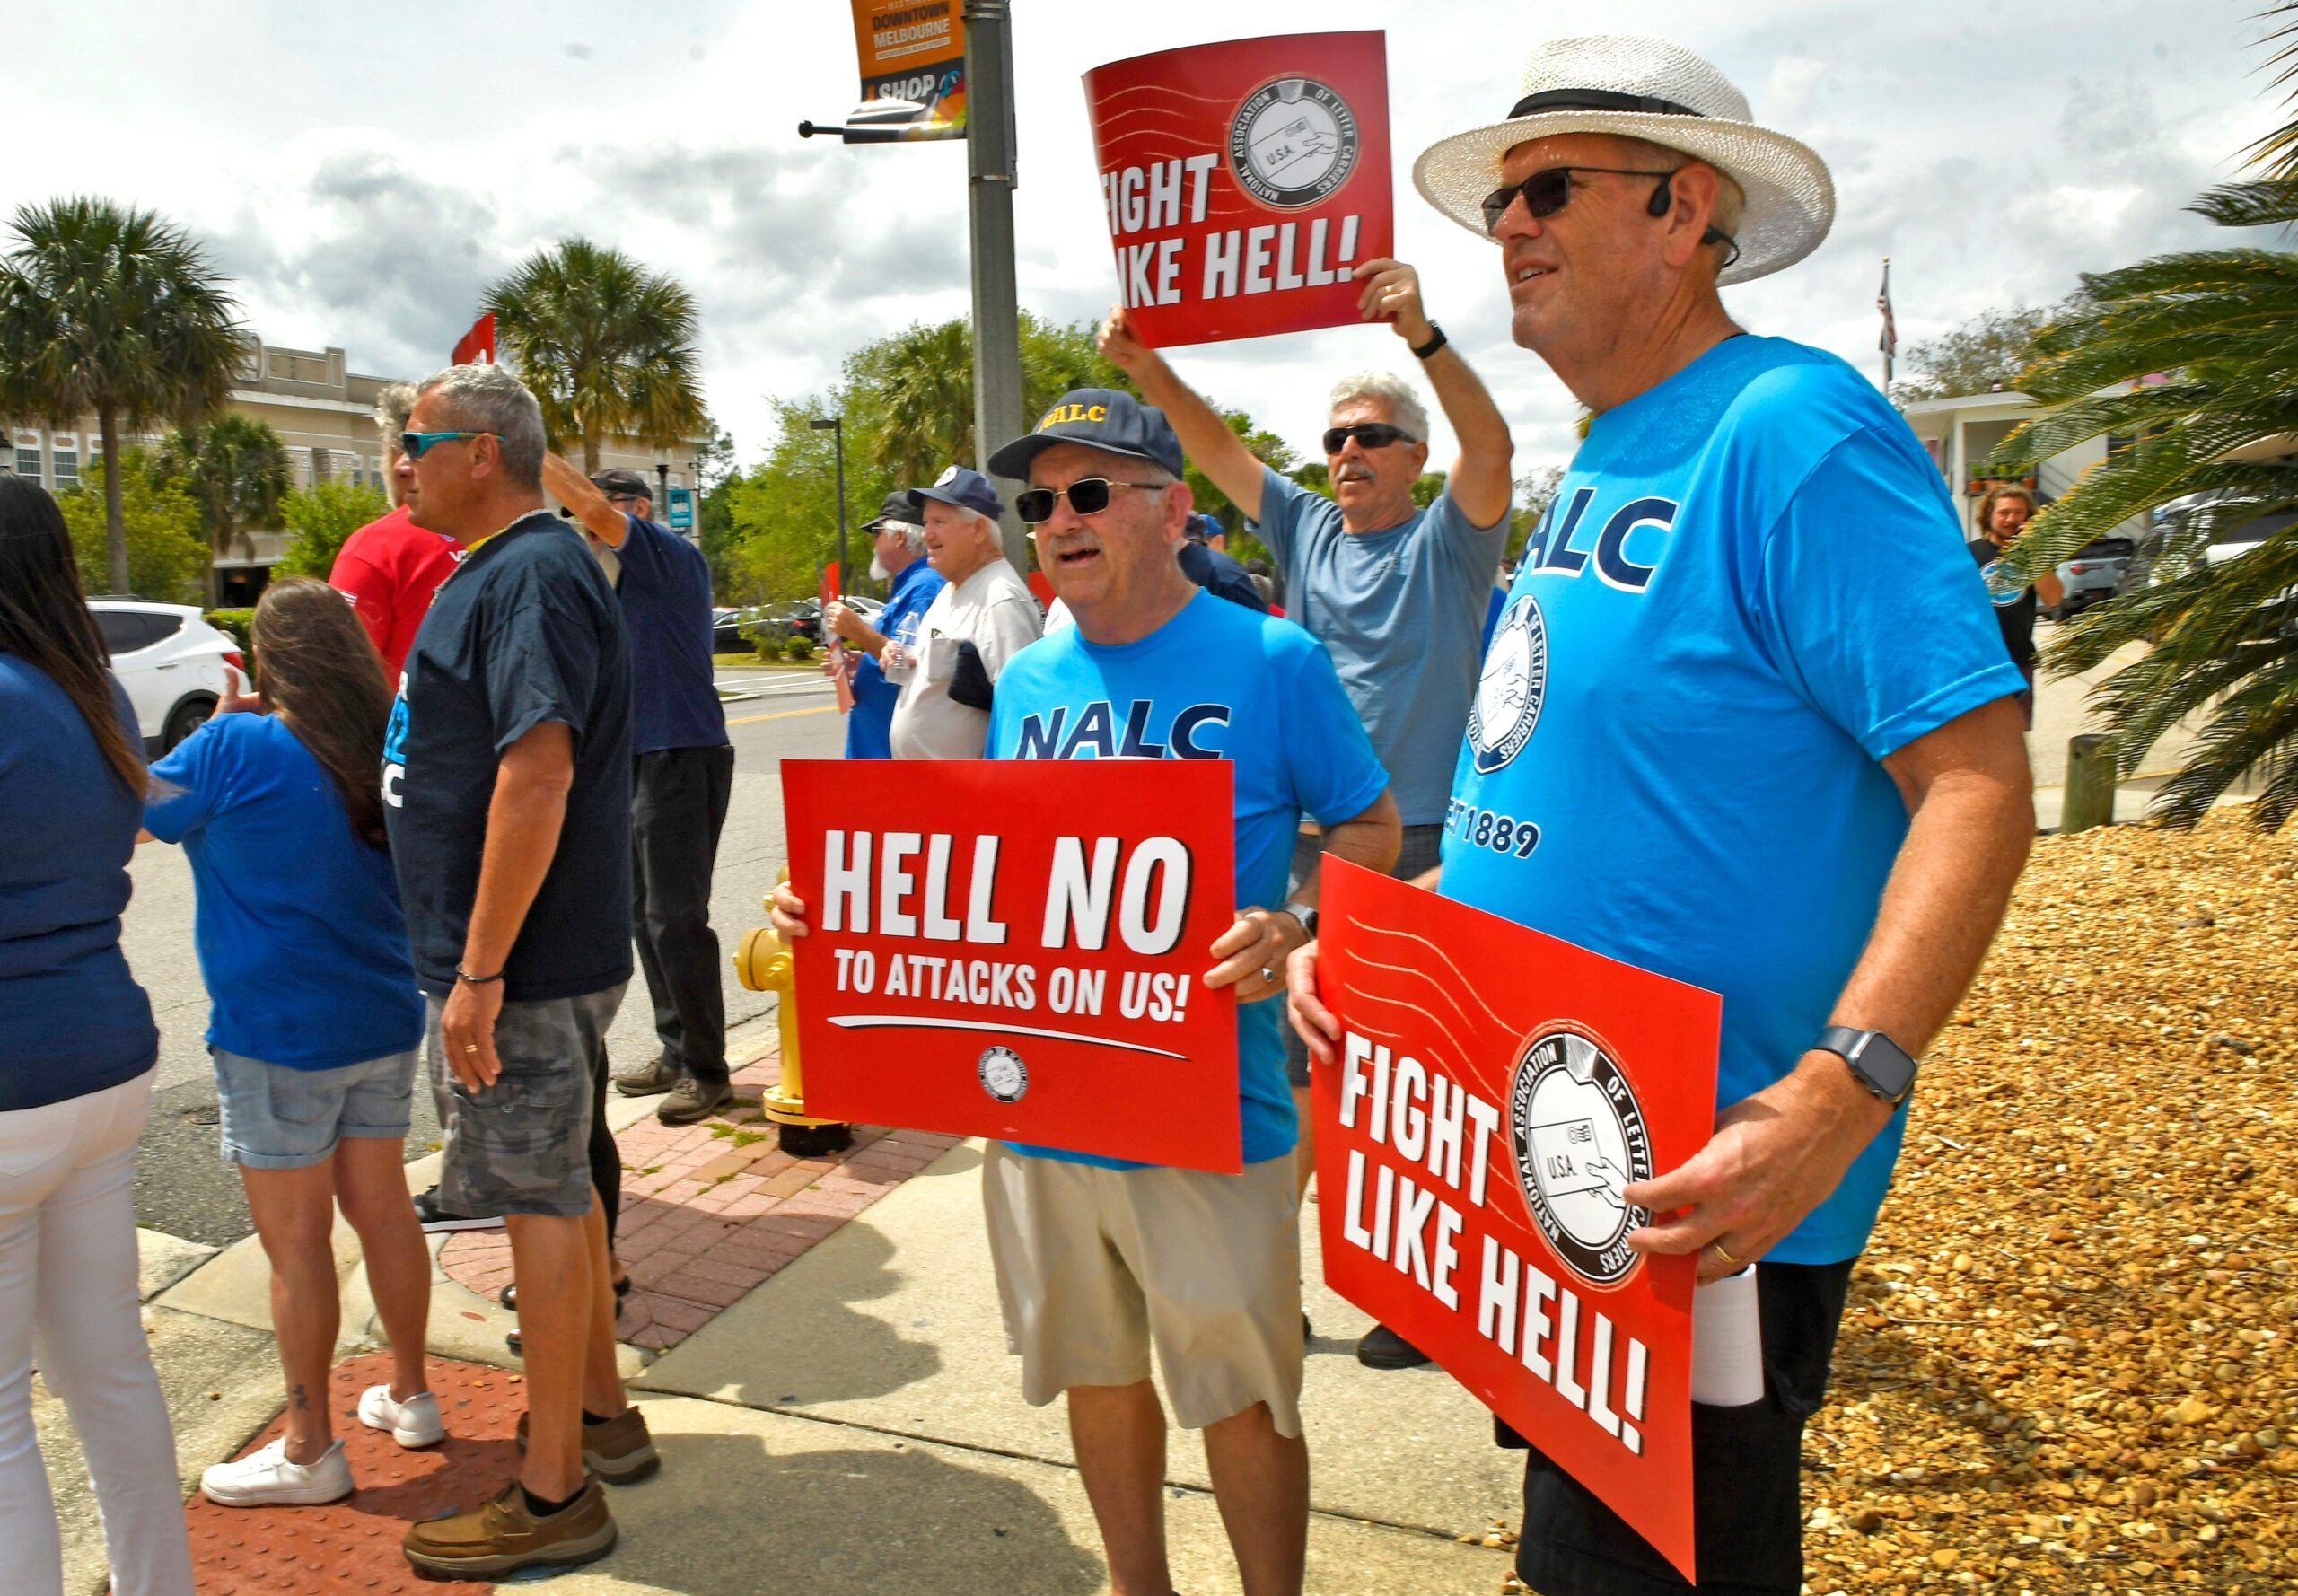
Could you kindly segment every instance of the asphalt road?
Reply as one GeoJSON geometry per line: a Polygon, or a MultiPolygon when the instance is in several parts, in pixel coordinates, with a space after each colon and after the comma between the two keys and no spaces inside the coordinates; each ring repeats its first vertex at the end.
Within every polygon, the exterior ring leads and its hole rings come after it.
{"type": "MultiPolygon", "coordinates": [[[[189,864],[180,848],[153,842],[142,846],[131,869],[136,890],[124,920],[123,945],[136,975],[149,992],[161,1033],[158,1088],[152,1119],[142,1142],[135,1190],[139,1224],[215,1246],[250,1233],[251,1226],[235,1171],[219,1157],[215,1089],[204,1040],[209,1002],[193,949],[194,897],[189,864]]],[[[729,733],[738,753],[732,801],[719,847],[712,901],[713,923],[729,960],[742,930],[763,922],[760,900],[784,858],[779,760],[840,757],[845,727],[822,679],[795,672],[728,673],[720,680],[759,694],[728,703],[729,733]]],[[[610,1057],[617,1068],[644,1061],[655,1044],[644,978],[635,975],[610,1034],[610,1057]]],[[[730,1027],[772,1011],[773,999],[740,987],[728,962],[721,967],[730,1027]]],[[[418,1157],[434,1145],[439,1131],[419,1080],[407,1156],[418,1157]]]]}

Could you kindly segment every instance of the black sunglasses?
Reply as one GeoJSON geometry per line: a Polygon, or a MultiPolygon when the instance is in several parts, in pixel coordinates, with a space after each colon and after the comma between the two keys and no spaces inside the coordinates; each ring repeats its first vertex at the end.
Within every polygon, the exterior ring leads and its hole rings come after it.
{"type": "Polygon", "coordinates": [[[1050,520],[1057,502],[1065,496],[1074,512],[1082,517],[1097,513],[1108,508],[1112,492],[1118,488],[1134,488],[1147,491],[1160,490],[1167,485],[1111,480],[1101,478],[1080,478],[1063,488],[1031,488],[1017,493],[1014,501],[1016,513],[1024,523],[1037,525],[1050,520]]]}
{"type": "MultiPolygon", "coordinates": [[[[1534,171],[1518,184],[1497,188],[1482,201],[1482,211],[1487,233],[1495,235],[1511,205],[1521,196],[1531,218],[1542,219],[1560,212],[1570,200],[1574,172],[1656,178],[1659,181],[1646,205],[1647,213],[1655,217],[1665,216],[1672,204],[1671,180],[1677,168],[1661,171],[1640,169],[1617,169],[1580,166],[1558,166],[1534,171]]],[[[1737,241],[1712,225],[1702,235],[1701,244],[1724,243],[1732,247],[1727,267],[1740,257],[1737,241]]]]}
{"type": "Polygon", "coordinates": [[[1421,441],[1402,429],[1389,424],[1369,423],[1329,427],[1322,435],[1324,452],[1330,455],[1340,453],[1348,440],[1354,436],[1365,450],[1376,449],[1399,443],[1417,443],[1421,441]]]}

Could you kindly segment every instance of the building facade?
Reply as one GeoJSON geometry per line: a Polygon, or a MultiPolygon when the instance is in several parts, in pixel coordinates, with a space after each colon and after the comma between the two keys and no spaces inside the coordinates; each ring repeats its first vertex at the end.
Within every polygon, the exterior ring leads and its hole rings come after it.
{"type": "MultiPolygon", "coordinates": [[[[345,349],[311,351],[272,346],[250,338],[247,342],[226,408],[270,425],[286,447],[293,487],[303,488],[328,480],[384,486],[384,453],[373,413],[378,395],[390,382],[412,380],[350,373],[345,349]]],[[[75,487],[102,452],[96,417],[89,416],[63,429],[22,425],[0,426],[12,448],[0,449],[0,465],[59,493],[75,487]]],[[[215,559],[224,606],[250,605],[268,578],[269,568],[284,553],[289,534],[282,528],[254,531],[247,546],[229,549],[215,559]]],[[[667,501],[667,487],[694,485],[700,440],[665,452],[618,438],[601,449],[601,466],[633,469],[658,486],[657,499],[667,501]]],[[[156,450],[165,430],[127,437],[124,444],[156,450]]]]}

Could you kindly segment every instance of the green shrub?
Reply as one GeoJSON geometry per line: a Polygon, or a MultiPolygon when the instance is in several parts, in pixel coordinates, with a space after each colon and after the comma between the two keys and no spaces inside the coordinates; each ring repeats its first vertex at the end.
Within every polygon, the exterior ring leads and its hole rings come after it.
{"type": "Polygon", "coordinates": [[[253,609],[219,609],[205,611],[205,618],[209,624],[231,635],[236,641],[243,653],[250,650],[250,629],[253,609]]]}
{"type": "Polygon", "coordinates": [[[811,641],[801,636],[793,636],[782,645],[785,658],[794,662],[808,662],[814,657],[815,646],[811,641]]]}

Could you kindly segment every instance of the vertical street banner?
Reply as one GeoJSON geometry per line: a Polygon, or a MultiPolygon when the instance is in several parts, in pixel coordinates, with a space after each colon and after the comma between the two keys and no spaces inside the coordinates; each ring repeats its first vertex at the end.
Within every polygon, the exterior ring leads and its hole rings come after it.
{"type": "Polygon", "coordinates": [[[1228,1173],[1241,1170],[1234,995],[1203,987],[1213,943],[1234,922],[1232,767],[1226,760],[1143,759],[1101,760],[900,760],[865,768],[840,760],[784,761],[782,771],[791,885],[806,905],[811,933],[795,945],[795,1001],[808,1116],[913,1127],[1228,1173]]]}
{"type": "Polygon", "coordinates": [[[1354,264],[1392,252],[1392,194],[1384,35],[1376,31],[1258,38],[1172,50],[1118,61],[1086,73],[1084,83],[1122,302],[1145,340],[1161,347],[1355,323],[1359,287],[1348,274],[1354,264]]]}
{"type": "Polygon", "coordinates": [[[848,142],[959,139],[967,136],[962,0],[852,0],[863,103],[846,127],[848,142]]]}
{"type": "Polygon", "coordinates": [[[1326,1277],[1334,1289],[1428,1354],[1497,1415],[1608,1504],[1685,1575],[1695,1579],[1691,1481],[1692,1302],[1697,1258],[1643,1258],[1625,1242],[1651,1215],[1623,1200],[1622,1188],[1677,1167],[1706,1145],[1713,1127],[1721,998],[1328,856],[1321,873],[1320,994],[1345,1028],[1338,1065],[1312,1071],[1319,1205],[1326,1277]]]}

